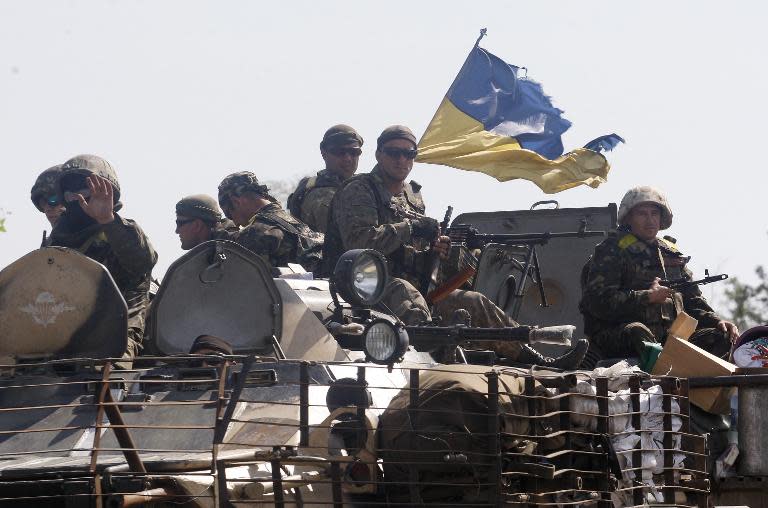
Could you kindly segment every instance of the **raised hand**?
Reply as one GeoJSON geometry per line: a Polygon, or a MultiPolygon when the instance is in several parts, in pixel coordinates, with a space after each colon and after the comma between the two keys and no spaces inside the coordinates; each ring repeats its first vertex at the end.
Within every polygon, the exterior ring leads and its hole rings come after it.
{"type": "Polygon", "coordinates": [[[100,224],[106,224],[114,221],[113,202],[113,189],[111,183],[105,179],[95,175],[90,175],[86,180],[90,194],[90,198],[86,200],[82,194],[77,194],[78,201],[84,213],[100,224]]]}

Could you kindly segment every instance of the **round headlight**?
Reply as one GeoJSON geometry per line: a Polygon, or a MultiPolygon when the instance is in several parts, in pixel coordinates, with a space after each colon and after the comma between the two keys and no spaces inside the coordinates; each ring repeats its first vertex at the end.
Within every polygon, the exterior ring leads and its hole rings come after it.
{"type": "Polygon", "coordinates": [[[408,346],[408,337],[407,333],[403,327],[391,323],[385,320],[376,320],[371,323],[366,330],[364,337],[364,349],[367,358],[375,363],[384,364],[389,364],[397,362],[404,354],[408,346]]]}
{"type": "Polygon", "coordinates": [[[339,259],[334,270],[334,283],[342,298],[352,305],[373,306],[381,299],[388,277],[387,267],[385,258],[378,251],[367,249],[357,249],[345,252],[339,259]]]}

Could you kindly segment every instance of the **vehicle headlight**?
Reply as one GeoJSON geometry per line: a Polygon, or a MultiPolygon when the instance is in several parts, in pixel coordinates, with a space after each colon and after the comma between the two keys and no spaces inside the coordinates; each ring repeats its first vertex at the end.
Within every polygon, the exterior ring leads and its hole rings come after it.
{"type": "Polygon", "coordinates": [[[391,364],[400,360],[407,350],[408,344],[408,337],[407,333],[403,327],[384,320],[376,320],[368,325],[364,335],[364,349],[367,359],[379,364],[391,364]]]}
{"type": "Polygon", "coordinates": [[[343,299],[352,305],[365,306],[374,306],[381,298],[388,279],[388,274],[386,261],[383,255],[377,251],[369,249],[356,249],[345,252],[339,259],[335,267],[333,281],[337,290],[343,299]]]}

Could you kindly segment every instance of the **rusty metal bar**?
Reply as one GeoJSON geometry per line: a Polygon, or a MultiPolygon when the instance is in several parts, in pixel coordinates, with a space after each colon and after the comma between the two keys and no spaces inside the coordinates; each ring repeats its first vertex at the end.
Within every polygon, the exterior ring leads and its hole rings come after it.
{"type": "MultiPolygon", "coordinates": [[[[366,367],[360,366],[357,370],[357,380],[360,385],[364,390],[367,386],[366,375],[366,367]]],[[[358,403],[356,407],[357,411],[357,415],[361,422],[365,421],[365,412],[366,408],[359,404],[358,403]]]]}
{"type": "Polygon", "coordinates": [[[641,441],[637,444],[632,452],[632,466],[635,471],[634,488],[632,493],[634,505],[643,505],[643,488],[639,488],[642,479],[642,435],[643,435],[640,411],[640,378],[634,374],[629,380],[631,408],[632,412],[631,421],[633,427],[641,438],[641,441]]]}
{"type": "Polygon", "coordinates": [[[217,495],[217,499],[214,498],[215,506],[222,507],[230,507],[229,494],[227,487],[226,466],[226,462],[223,460],[218,460],[215,462],[216,468],[216,487],[215,491],[217,495]]]}
{"type": "Polygon", "coordinates": [[[332,461],[331,466],[332,491],[333,505],[334,508],[343,508],[343,498],[342,493],[340,465],[337,461],[332,461]]]}
{"type": "Polygon", "coordinates": [[[274,503],[276,508],[284,508],[285,506],[282,478],[282,474],[280,466],[280,459],[275,459],[270,462],[271,466],[271,472],[273,487],[274,503]]]}
{"type": "Polygon", "coordinates": [[[109,379],[112,363],[105,363],[102,372],[102,379],[97,388],[97,401],[98,407],[94,427],[95,431],[91,455],[90,472],[95,474],[98,462],[98,454],[101,437],[101,423],[104,417],[104,408],[103,404],[106,392],[109,391],[109,379]]]}
{"type": "Polygon", "coordinates": [[[674,464],[674,458],[672,426],[672,394],[674,393],[677,382],[677,378],[663,378],[661,383],[663,395],[662,401],[663,421],[664,473],[665,487],[663,491],[664,502],[675,503],[675,498],[674,477],[674,470],[672,469],[674,464]]]}
{"type": "MultiPolygon", "coordinates": [[[[599,414],[597,424],[597,432],[602,435],[604,443],[609,442],[609,417],[608,394],[608,379],[605,377],[598,377],[595,382],[598,410],[599,414]]],[[[598,502],[598,506],[605,508],[612,508],[612,504],[609,492],[610,492],[612,484],[611,477],[610,459],[608,456],[611,450],[606,449],[603,470],[599,483],[601,493],[598,502]]]]}
{"type": "Polygon", "coordinates": [[[499,431],[500,431],[499,412],[499,374],[495,371],[490,371],[485,374],[487,381],[487,403],[488,411],[487,422],[488,444],[488,452],[492,458],[492,468],[493,474],[491,477],[495,480],[489,489],[488,499],[492,500],[496,500],[496,505],[501,507],[501,500],[502,462],[499,431]]]}
{"type": "MultiPolygon", "coordinates": [[[[419,395],[420,377],[420,373],[419,369],[411,369],[409,380],[409,422],[412,431],[414,427],[413,424],[416,416],[419,395]]],[[[416,504],[423,504],[420,493],[419,486],[419,478],[418,471],[413,463],[408,465],[409,475],[409,489],[412,502],[416,504]]]]}
{"type": "MultiPolygon", "coordinates": [[[[540,442],[538,438],[539,422],[536,417],[538,416],[537,401],[535,397],[535,392],[536,382],[535,378],[531,376],[526,376],[524,383],[524,393],[527,400],[528,418],[534,417],[530,422],[530,428],[531,440],[536,444],[536,448],[538,451],[540,442]]],[[[539,482],[537,477],[533,477],[529,482],[525,482],[526,485],[530,484],[533,491],[538,493],[539,487],[539,482]]],[[[531,503],[527,506],[533,506],[531,503]]]]}
{"type": "Polygon", "coordinates": [[[299,411],[300,437],[299,446],[307,446],[309,442],[309,375],[308,362],[302,361],[299,367],[300,378],[299,395],[300,404],[299,411]]]}
{"type": "MultiPolygon", "coordinates": [[[[124,421],[121,413],[117,405],[111,404],[102,406],[109,420],[110,424],[114,425],[112,428],[119,445],[123,450],[123,454],[129,466],[133,472],[143,473],[147,472],[137,451],[137,448],[124,421]]],[[[109,389],[106,389],[104,397],[106,402],[111,403],[115,402],[109,389]]]]}

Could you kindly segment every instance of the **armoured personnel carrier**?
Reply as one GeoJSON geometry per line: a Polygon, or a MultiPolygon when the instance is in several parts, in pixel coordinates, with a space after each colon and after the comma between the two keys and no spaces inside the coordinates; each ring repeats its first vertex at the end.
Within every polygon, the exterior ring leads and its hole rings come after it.
{"type": "MultiPolygon", "coordinates": [[[[114,370],[110,363],[126,346],[126,305],[105,268],[74,251],[48,247],[28,254],[0,272],[0,398],[0,501],[10,506],[409,506],[422,504],[471,506],[632,505],[649,501],[705,506],[708,489],[703,439],[691,434],[686,379],[646,377],[635,371],[565,372],[520,366],[500,366],[490,352],[464,355],[462,345],[503,339],[534,342],[553,333],[534,327],[474,329],[458,325],[405,327],[392,316],[372,311],[388,277],[381,256],[372,251],[353,251],[343,256],[331,281],[309,279],[285,269],[278,277],[259,257],[229,242],[209,242],[193,249],[171,266],[152,305],[147,334],[161,356],[144,357],[129,370],[114,370]],[[193,341],[202,334],[223,338],[233,347],[233,355],[188,354],[193,341]],[[437,363],[431,354],[439,349],[446,363],[437,363]]],[[[486,280],[482,258],[475,282],[486,280]]]]}

